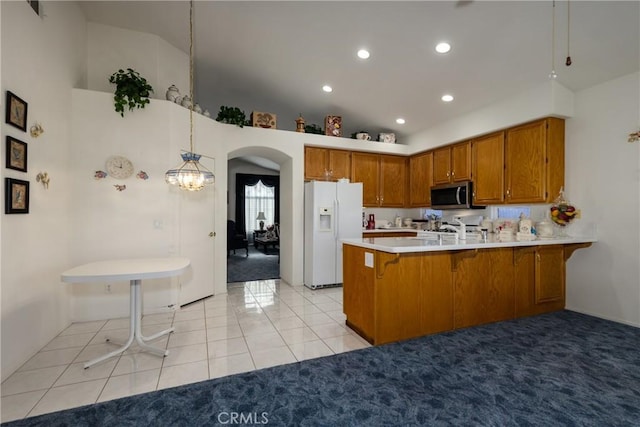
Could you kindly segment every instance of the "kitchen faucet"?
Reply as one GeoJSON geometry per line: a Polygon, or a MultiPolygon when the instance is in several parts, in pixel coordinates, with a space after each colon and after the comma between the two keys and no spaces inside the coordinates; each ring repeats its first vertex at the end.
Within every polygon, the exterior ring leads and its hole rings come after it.
{"type": "Polygon", "coordinates": [[[442,225],[439,230],[451,230],[457,232],[460,240],[466,240],[466,226],[464,222],[463,222],[458,218],[454,218],[454,222],[455,220],[459,225],[458,227],[451,225],[442,225]]]}

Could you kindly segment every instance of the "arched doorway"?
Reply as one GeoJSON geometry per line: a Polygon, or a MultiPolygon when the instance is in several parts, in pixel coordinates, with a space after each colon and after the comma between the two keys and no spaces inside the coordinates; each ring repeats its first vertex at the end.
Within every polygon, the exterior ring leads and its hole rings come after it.
{"type": "Polygon", "coordinates": [[[279,240],[280,206],[280,165],[266,158],[254,156],[241,156],[228,159],[227,190],[228,194],[227,217],[227,283],[242,282],[280,278],[280,244],[279,240]]]}
{"type": "MultiPolygon", "coordinates": [[[[301,215],[296,216],[295,212],[301,212],[303,208],[303,180],[294,179],[294,170],[301,169],[303,161],[303,154],[302,150],[298,159],[297,153],[287,153],[281,150],[265,146],[248,146],[229,151],[227,155],[227,167],[232,159],[248,159],[252,162],[260,162],[260,159],[269,161],[279,167],[280,184],[279,219],[280,238],[279,247],[280,262],[279,266],[281,278],[291,284],[302,284],[302,271],[303,257],[301,247],[303,239],[303,223],[301,215]],[[298,247],[297,252],[293,250],[295,241],[298,247]]],[[[235,199],[229,191],[227,197],[227,219],[232,219],[229,215],[231,205],[235,203],[235,199]]],[[[231,172],[227,169],[227,180],[234,179],[231,172]]],[[[228,182],[227,189],[231,186],[228,182]]]]}

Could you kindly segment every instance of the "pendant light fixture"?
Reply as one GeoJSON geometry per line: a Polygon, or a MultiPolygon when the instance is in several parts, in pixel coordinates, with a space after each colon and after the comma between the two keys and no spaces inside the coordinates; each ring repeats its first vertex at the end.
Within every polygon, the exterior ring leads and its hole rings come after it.
{"type": "MultiPolygon", "coordinates": [[[[177,186],[181,189],[189,191],[200,191],[207,185],[212,185],[215,181],[215,177],[213,173],[198,162],[202,155],[194,153],[193,134],[193,106],[189,106],[190,132],[190,151],[181,154],[183,163],[175,169],[168,170],[165,174],[165,180],[168,184],[177,186]]],[[[193,61],[193,0],[190,0],[190,44],[189,61],[190,96],[192,100],[194,99],[193,80],[193,61]]]]}
{"type": "Polygon", "coordinates": [[[555,0],[553,0],[552,5],[552,39],[551,44],[552,42],[551,51],[551,71],[549,75],[549,79],[557,79],[557,74],[555,70],[555,0]]]}

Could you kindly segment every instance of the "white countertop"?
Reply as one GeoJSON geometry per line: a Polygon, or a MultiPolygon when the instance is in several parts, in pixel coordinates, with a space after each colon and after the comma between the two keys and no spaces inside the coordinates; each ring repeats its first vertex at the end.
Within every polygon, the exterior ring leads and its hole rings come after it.
{"type": "Polygon", "coordinates": [[[379,251],[391,253],[407,253],[441,251],[450,251],[472,249],[516,247],[595,242],[598,240],[595,236],[565,237],[557,237],[525,241],[511,240],[499,240],[495,234],[490,233],[486,242],[480,239],[467,236],[467,240],[456,240],[454,234],[441,240],[434,237],[367,237],[351,239],[342,239],[343,243],[379,251]]]}

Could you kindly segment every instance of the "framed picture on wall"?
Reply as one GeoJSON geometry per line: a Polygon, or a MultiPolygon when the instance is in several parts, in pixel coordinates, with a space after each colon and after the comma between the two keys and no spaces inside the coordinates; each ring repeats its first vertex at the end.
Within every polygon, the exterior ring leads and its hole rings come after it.
{"type": "Polygon", "coordinates": [[[19,180],[11,178],[5,178],[5,214],[25,214],[29,213],[29,182],[27,181],[19,180]]]}
{"type": "Polygon", "coordinates": [[[6,136],[6,167],[10,169],[19,170],[17,171],[27,172],[27,144],[10,136],[6,136]]]}
{"type": "Polygon", "coordinates": [[[6,123],[10,124],[24,131],[26,131],[28,104],[23,100],[13,93],[7,90],[6,105],[6,123]]]}

